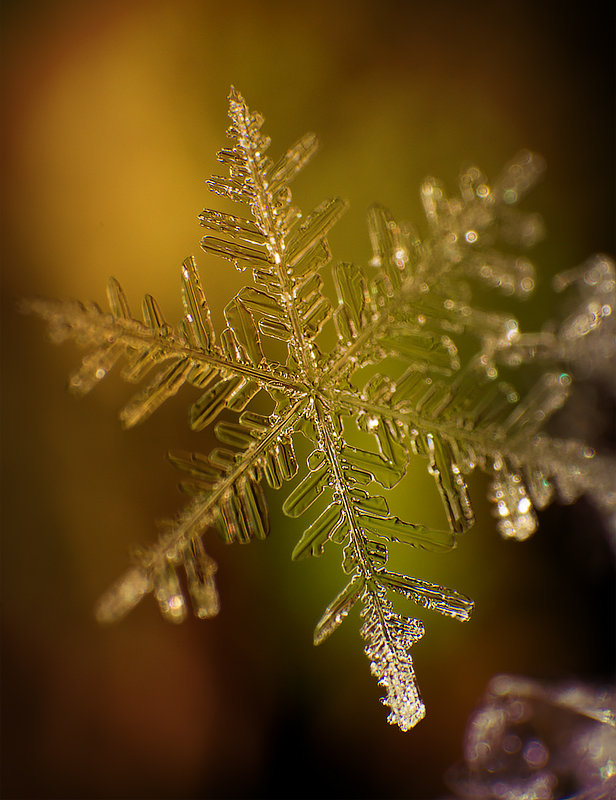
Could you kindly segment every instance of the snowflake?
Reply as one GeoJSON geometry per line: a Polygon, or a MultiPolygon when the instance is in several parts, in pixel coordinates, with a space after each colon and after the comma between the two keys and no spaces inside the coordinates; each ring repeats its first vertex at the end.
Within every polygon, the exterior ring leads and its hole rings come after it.
{"type": "Polygon", "coordinates": [[[209,618],[220,610],[214,579],[216,564],[204,549],[203,537],[214,525],[227,543],[266,538],[270,527],[262,481],[275,490],[302,473],[282,504],[286,516],[306,515],[310,521],[293,552],[293,559],[321,555],[328,542],[340,546],[346,585],[317,622],[313,642],[322,643],[341,623],[355,604],[361,605],[361,633],[373,673],[384,690],[390,721],[406,731],[425,715],[409,650],[424,634],[423,623],[394,610],[389,596],[398,594],[424,608],[466,622],[474,603],[460,592],[387,569],[390,542],[434,550],[449,550],[474,521],[464,476],[478,466],[491,477],[490,495],[502,535],[525,540],[536,528],[535,508],[543,508],[557,491],[568,503],[586,491],[610,511],[615,499],[605,459],[578,442],[555,439],[545,432],[545,421],[567,400],[572,376],[559,365],[568,355],[584,361],[583,347],[604,345],[603,361],[614,354],[609,328],[615,269],[606,257],[595,257],[580,272],[562,279],[583,286],[582,304],[556,333],[522,334],[512,314],[479,309],[470,288],[479,283],[516,297],[528,296],[535,284],[530,260],[512,249],[530,247],[542,232],[539,220],[514,208],[542,172],[542,159],[526,151],[518,155],[492,185],[475,166],[462,173],[459,197],[449,199],[439,181],[428,179],[421,190],[428,226],[425,237],[397,224],[383,207],[373,207],[368,218],[373,257],[365,267],[342,262],[333,266],[336,300],[327,297],[321,272],[331,259],[326,236],[348,207],[342,199],[327,200],[305,218],[292,203],[289,183],[318,149],[315,135],[305,135],[276,162],[270,160],[260,114],[250,112],[242,96],[232,88],[229,100],[231,146],[218,153],[229,174],[208,181],[211,191],[248,208],[244,217],[207,209],[200,216],[204,250],[250,272],[252,279],[224,308],[226,327],[217,336],[194,259],[186,258],[181,271],[184,317],[176,327],[169,326],[151,295],[143,300],[143,321],[134,318],[118,282],[111,280],[108,290],[110,313],[75,302],[30,301],[30,308],[48,320],[55,340],[72,337],[88,351],[69,384],[80,395],[92,388],[120,361],[126,381],[140,382],[150,370],[155,374],[120,413],[124,427],[140,424],[187,382],[201,392],[190,408],[190,425],[196,432],[212,424],[221,445],[207,455],[173,455],[172,460],[185,474],[194,498],[152,547],[136,552],[131,569],[102,597],[96,613],[100,621],[117,620],[152,591],[165,618],[180,622],[187,614],[183,582],[197,617],[209,618]],[[425,457],[442,499],[450,527],[437,531],[392,514],[387,494],[405,475],[411,453],[425,457]],[[534,359],[556,364],[523,397],[499,375],[500,364],[515,365],[534,359]],[[294,450],[300,434],[313,448],[301,470],[294,450]],[[254,410],[265,396],[273,406],[267,415],[254,410]]]}

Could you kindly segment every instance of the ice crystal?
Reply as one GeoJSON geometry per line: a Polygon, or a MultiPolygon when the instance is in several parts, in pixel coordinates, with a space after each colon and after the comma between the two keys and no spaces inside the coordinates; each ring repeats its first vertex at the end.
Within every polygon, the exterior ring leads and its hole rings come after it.
{"type": "Polygon", "coordinates": [[[229,96],[230,146],[217,154],[229,173],[207,181],[211,192],[247,207],[243,216],[207,209],[199,216],[206,233],[201,248],[253,276],[224,309],[226,328],[216,333],[194,259],[186,258],[181,269],[184,316],[176,327],[167,324],[154,298],[145,296],[142,321],[134,317],[116,280],[108,286],[110,313],[75,302],[32,301],[31,308],[49,321],[54,339],[74,338],[88,351],[69,386],[80,395],[90,390],[120,361],[126,381],[135,383],[155,373],[119,414],[125,428],[141,423],[187,382],[202,392],[190,409],[190,425],[195,431],[214,424],[221,445],[208,454],[172,455],[195,497],[153,546],[136,553],[131,568],[102,598],[96,611],[99,621],[118,620],[151,591],[167,619],[180,622],[187,614],[184,585],[196,616],[210,617],[219,611],[214,562],[204,549],[203,536],[214,525],[227,543],[266,538],[270,527],[262,482],[277,490],[301,473],[282,506],[289,517],[307,516],[307,528],[293,551],[293,559],[320,555],[328,541],[341,547],[346,584],[316,625],[314,644],[324,642],[357,603],[362,607],[361,633],[373,673],[384,688],[390,722],[407,731],[425,714],[409,650],[424,632],[422,623],[395,611],[389,597],[397,593],[420,606],[462,621],[468,620],[474,603],[457,591],[387,569],[388,542],[447,551],[474,522],[464,476],[478,466],[491,477],[490,495],[502,535],[525,540],[536,528],[535,508],[543,508],[556,492],[568,503],[586,491],[613,509],[615,492],[604,459],[579,442],[554,439],[545,430],[545,421],[565,402],[572,380],[559,361],[586,362],[586,347],[595,353],[595,363],[614,354],[604,335],[613,305],[614,267],[607,258],[597,257],[581,272],[564,275],[562,283],[582,282],[583,305],[557,329],[534,336],[521,333],[512,314],[483,310],[474,302],[471,287],[478,282],[519,299],[534,289],[533,266],[521,252],[541,234],[540,220],[515,208],[544,168],[539,156],[522,151],[492,184],[475,166],[461,174],[459,197],[448,198],[440,182],[428,178],[420,190],[429,228],[425,237],[397,224],[385,208],[375,206],[368,217],[373,256],[366,266],[338,262],[333,268],[336,299],[327,296],[321,272],[331,259],[326,236],[347,208],[343,199],[326,200],[305,218],[292,203],[289,184],[317,150],[316,137],[306,134],[277,161],[270,160],[260,114],[252,112],[234,88],[229,96]],[[410,452],[425,457],[439,491],[449,524],[445,531],[398,518],[389,508],[387,493],[405,476],[410,452]],[[523,397],[500,377],[501,364],[513,365],[547,358],[553,366],[523,397]],[[298,465],[294,443],[300,433],[312,447],[306,464],[298,465]],[[353,426],[372,436],[373,447],[358,447],[347,433],[353,426]],[[255,411],[255,396],[269,396],[274,408],[268,416],[255,411]],[[326,509],[315,515],[312,506],[320,496],[326,509]],[[286,349],[282,364],[270,356],[286,349]]]}
{"type": "Polygon", "coordinates": [[[492,679],[479,708],[472,715],[467,726],[464,745],[464,763],[449,770],[447,778],[457,797],[467,800],[553,800],[566,797],[570,800],[610,800],[616,793],[616,697],[614,690],[573,683],[552,685],[517,676],[499,675],[492,679]]]}

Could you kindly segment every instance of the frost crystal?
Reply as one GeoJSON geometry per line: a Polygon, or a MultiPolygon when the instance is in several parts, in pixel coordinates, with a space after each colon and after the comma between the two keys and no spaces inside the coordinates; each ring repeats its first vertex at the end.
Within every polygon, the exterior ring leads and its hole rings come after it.
{"type": "Polygon", "coordinates": [[[566,797],[570,800],[608,800],[616,794],[616,696],[613,690],[577,684],[548,685],[523,677],[500,675],[492,679],[480,706],[470,718],[465,735],[464,752],[465,763],[449,770],[447,780],[459,799],[468,800],[553,800],[566,797]]]}
{"type": "Polygon", "coordinates": [[[224,309],[226,328],[215,331],[194,259],[188,257],[180,268],[185,315],[177,326],[169,326],[151,295],[143,300],[143,321],[134,318],[119,284],[113,279],[108,288],[110,314],[91,304],[32,301],[29,307],[48,320],[55,340],[73,337],[88,351],[69,386],[80,395],[90,390],[120,361],[126,381],[138,383],[150,372],[154,374],[119,414],[125,428],[141,423],[187,382],[202,393],[190,409],[190,426],[198,431],[216,422],[214,430],[221,444],[208,455],[180,454],[172,456],[194,498],[153,547],[135,553],[133,567],[102,597],[96,613],[100,621],[118,620],[151,591],[167,619],[180,622],[187,614],[183,583],[197,617],[213,617],[220,607],[214,580],[216,565],[203,548],[203,535],[214,525],[227,543],[266,538],[270,529],[262,482],[276,490],[302,472],[282,505],[288,517],[307,516],[307,528],[293,551],[293,559],[320,555],[329,541],[341,547],[347,584],[316,625],[314,644],[324,642],[357,603],[362,607],[362,634],[373,674],[385,689],[390,721],[407,731],[425,715],[409,650],[423,634],[423,623],[394,611],[388,596],[398,594],[420,606],[464,622],[470,618],[473,601],[456,591],[387,569],[388,543],[447,551],[474,522],[464,476],[478,466],[492,478],[490,493],[501,534],[525,540],[537,526],[534,508],[543,508],[556,493],[568,503],[587,491],[609,512],[615,507],[614,479],[605,459],[578,442],[554,439],[545,430],[545,422],[565,401],[579,363],[596,372],[613,356],[614,267],[606,257],[597,257],[578,273],[564,273],[560,285],[579,284],[583,303],[556,330],[524,335],[511,314],[482,310],[473,300],[471,287],[479,283],[522,299],[534,288],[534,267],[519,250],[532,245],[542,231],[539,219],[515,209],[543,169],[542,159],[526,151],[518,155],[493,184],[474,166],[461,175],[459,197],[448,198],[440,182],[428,178],[421,190],[428,226],[425,237],[398,225],[383,207],[373,207],[368,218],[373,255],[366,267],[342,262],[332,267],[336,298],[326,295],[321,272],[331,259],[326,236],[347,208],[343,199],[326,200],[305,218],[292,203],[289,184],[317,150],[316,137],[308,133],[275,162],[266,155],[270,141],[261,131],[263,120],[233,88],[229,96],[230,146],[217,154],[229,174],[209,179],[209,190],[248,208],[242,216],[206,209],[199,217],[206,232],[201,247],[253,276],[224,309]],[[391,513],[386,495],[405,475],[410,452],[423,456],[436,482],[449,523],[449,530],[434,530],[391,513]],[[553,365],[523,397],[500,377],[500,368],[547,359],[553,365]],[[299,433],[312,444],[306,465],[298,465],[294,443],[299,433]],[[258,413],[252,400],[270,396],[271,414],[258,413]],[[372,446],[358,447],[349,432],[355,427],[372,446]],[[318,498],[326,503],[320,514],[311,509],[318,498]],[[282,364],[271,356],[286,350],[282,364]]]}

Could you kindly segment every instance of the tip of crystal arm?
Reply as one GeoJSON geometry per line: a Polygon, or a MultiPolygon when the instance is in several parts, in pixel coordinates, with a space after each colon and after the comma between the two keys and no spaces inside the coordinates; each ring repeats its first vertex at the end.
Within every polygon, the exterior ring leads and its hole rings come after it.
{"type": "Polygon", "coordinates": [[[131,611],[152,588],[149,578],[139,568],[134,568],[125,573],[121,579],[110,587],[97,603],[94,610],[96,620],[102,624],[110,624],[118,621],[131,611]]]}

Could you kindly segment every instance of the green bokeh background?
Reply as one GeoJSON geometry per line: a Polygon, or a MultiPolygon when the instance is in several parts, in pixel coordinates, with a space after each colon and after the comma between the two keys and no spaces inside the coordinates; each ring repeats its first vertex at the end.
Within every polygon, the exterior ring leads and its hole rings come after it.
{"type": "MultiPolygon", "coordinates": [[[[499,541],[482,498],[483,481],[473,478],[479,523],[452,555],[396,554],[414,574],[459,588],[478,601],[474,620],[466,626],[424,615],[428,632],[413,654],[429,717],[406,736],[388,726],[357,633],[357,615],[318,651],[311,647],[311,627],[342,584],[337,553],[292,565],[288,558],[302,526],[279,515],[280,498],[272,497],[273,534],[266,545],[226,548],[212,536],[211,550],[220,564],[221,615],[212,622],[167,626],[147,600],[120,626],[99,630],[90,613],[98,594],[124,569],[129,543],[152,541],[155,522],[178,510],[177,476],[163,458],[167,449],[209,450],[208,434],[191,435],[186,422],[187,396],[179,396],[134,432],[121,432],[115,416],[129,392],[114,375],[81,402],[65,394],[66,377],[80,359],[74,346],[51,347],[38,321],[17,314],[18,298],[34,295],[103,300],[108,275],[118,277],[136,309],[144,292],[155,294],[170,321],[179,317],[179,265],[186,254],[196,255],[216,322],[243,276],[199,251],[197,213],[217,200],[205,191],[204,178],[219,170],[214,153],[225,142],[227,88],[232,82],[265,117],[275,155],[308,129],[317,132],[323,150],[295,184],[294,199],[305,211],[333,194],[349,198],[352,208],[329,238],[336,258],[361,261],[369,256],[364,212],[374,200],[388,204],[399,219],[421,220],[418,188],[425,175],[437,174],[454,190],[459,166],[473,160],[492,175],[522,146],[542,152],[550,170],[526,206],[542,213],[550,235],[533,256],[541,271],[537,297],[521,315],[530,327],[553,312],[548,278],[595,252],[614,252],[614,115],[613,16],[598,3],[498,2],[200,2],[193,0],[24,1],[3,3],[3,269],[2,276],[3,570],[3,796],[26,798],[334,797],[433,798],[445,792],[441,774],[460,756],[464,723],[491,674],[504,670],[550,679],[608,679],[613,671],[611,566],[597,518],[586,505],[547,511],[540,534],[525,545],[499,541]]],[[[398,498],[414,519],[442,523],[434,487],[420,463],[398,498]]]]}

